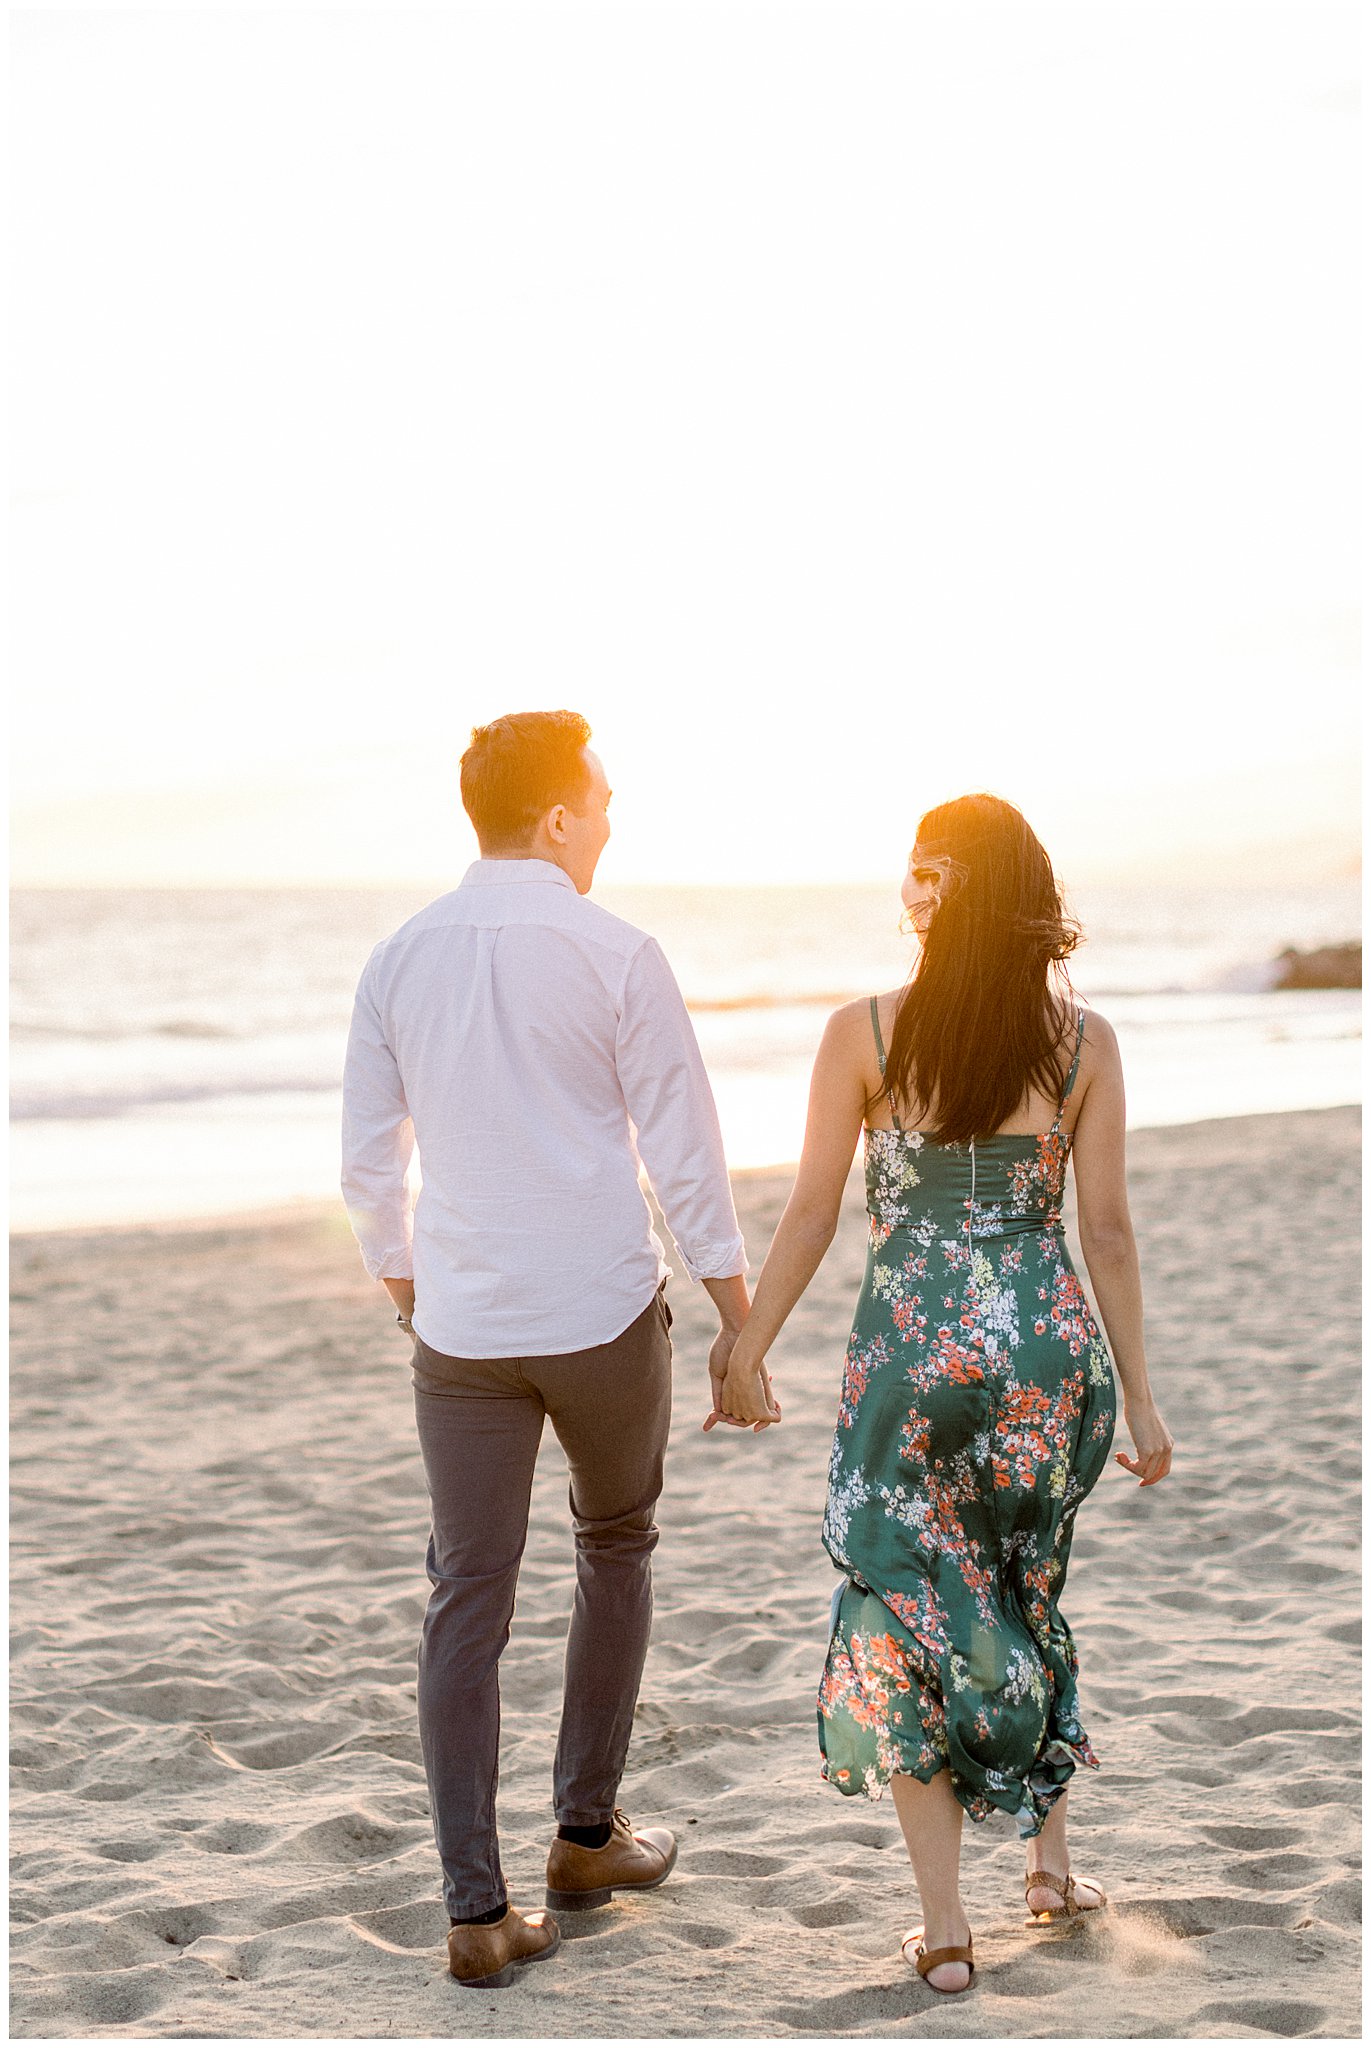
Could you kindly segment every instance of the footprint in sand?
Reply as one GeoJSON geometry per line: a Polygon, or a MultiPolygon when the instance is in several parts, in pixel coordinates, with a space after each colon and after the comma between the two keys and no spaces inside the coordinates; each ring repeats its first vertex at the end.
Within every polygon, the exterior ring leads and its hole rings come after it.
{"type": "Polygon", "coordinates": [[[690,1875],[734,1877],[764,1877],[774,1875],[787,1867],[781,1858],[736,1850],[723,1849],[715,1851],[706,1851],[690,1856],[689,1871],[690,1875]]]}
{"type": "Polygon", "coordinates": [[[1015,1999],[1036,1999],[1052,1997],[1067,1988],[1061,1975],[1044,1967],[1047,1957],[1046,1950],[1041,1950],[1029,1961],[1018,1958],[996,1965],[987,1966],[978,1962],[976,1980],[981,1989],[995,1997],[1015,1999]]]}
{"type": "Polygon", "coordinates": [[[212,1722],[242,1715],[244,1695],[240,1687],[177,1677],[127,1683],[111,1683],[87,1687],[87,1698],[134,1720],[178,1726],[192,1720],[212,1722]]]}
{"type": "Polygon", "coordinates": [[[1362,1915],[1362,1885],[1359,1877],[1351,1875],[1337,1879],[1323,1888],[1319,1896],[1317,1909],[1320,1917],[1341,1926],[1360,1927],[1362,1915]]]}
{"type": "Polygon", "coordinates": [[[392,1856],[428,1833],[427,1828],[398,1829],[356,1810],[350,1810],[305,1827],[281,1839],[277,1852],[282,1859],[317,1865],[351,1865],[392,1856]]]}
{"type": "Polygon", "coordinates": [[[1271,1788],[1273,1801],[1292,1808],[1305,1808],[1323,1805],[1346,1806],[1350,1790],[1347,1780],[1328,1777],[1287,1778],[1271,1788]]]}
{"type": "Polygon", "coordinates": [[[234,1768],[255,1771],[271,1771],[288,1769],[326,1754],[354,1732],[351,1724],[320,1724],[294,1726],[263,1733],[239,1735],[231,1729],[201,1730],[201,1737],[215,1757],[234,1768]]]}
{"type": "Polygon", "coordinates": [[[1321,2006],[1310,2003],[1256,1997],[1252,1999],[1210,2002],[1192,2015],[1193,2032],[1203,2035],[1226,2027],[1241,2026],[1284,2037],[1302,2036],[1319,2032],[1325,2009],[1321,2006]]]}
{"type": "Polygon", "coordinates": [[[1291,1850],[1283,1850],[1247,1860],[1227,1864],[1222,1872],[1226,1881],[1241,1888],[1267,1891],[1289,1889],[1303,1885],[1326,1870],[1326,1865],[1314,1856],[1291,1850]]]}
{"type": "MultiPolygon", "coordinates": [[[[907,1978],[887,1987],[859,1984],[804,2004],[795,2003],[773,2006],[765,2017],[783,2028],[829,2037],[889,2034],[892,2024],[909,2021],[935,2008],[945,2010],[949,2002],[924,1985],[911,1969],[907,1978]]],[[[974,1988],[970,2000],[977,2001],[979,1992],[974,1988]]],[[[977,1987],[981,1986],[981,1972],[978,1966],[977,1987]]],[[[968,2001],[962,2000],[957,2003],[964,2010],[968,2001]]]]}
{"type": "Polygon", "coordinates": [[[740,1675],[758,1676],[767,1673],[775,1663],[793,1650],[795,1645],[777,1638],[758,1635],[722,1652],[705,1667],[713,1676],[723,1676],[735,1681],[740,1675]]]}
{"type": "Polygon", "coordinates": [[[1239,1824],[1206,1827],[1200,1830],[1206,1838],[1222,1847],[1250,1850],[1279,1849],[1305,1839],[1305,1829],[1292,1826],[1259,1827],[1239,1824]]]}
{"type": "Polygon", "coordinates": [[[448,1919],[439,1901],[412,1901],[399,1906],[352,1914],[350,1918],[356,1927],[382,1940],[386,1945],[399,1950],[417,1952],[442,1951],[448,1929],[448,1919]]]}
{"type": "MultiPolygon", "coordinates": [[[[49,1979],[28,2001],[31,2021],[52,2020],[55,2034],[67,2033],[73,2017],[89,2023],[92,2032],[137,2025],[155,2015],[173,1995],[173,1988],[164,1963],[107,1973],[94,1972],[49,1979]]],[[[43,2025],[31,2025],[29,2030],[38,2034],[49,2030],[43,2025]]]]}
{"type": "Polygon", "coordinates": [[[840,1847],[855,1846],[878,1850],[896,1846],[901,1838],[896,1833],[878,1826],[861,1822],[847,1822],[836,1826],[828,1825],[800,1832],[794,1837],[799,1844],[818,1846],[830,1844],[840,1847]]]}
{"type": "Polygon", "coordinates": [[[1349,1717],[1333,1710],[1290,1706],[1262,1706],[1223,1719],[1210,1711],[1203,1715],[1177,1712],[1173,1710],[1156,1715],[1151,1722],[1155,1731],[1167,1741],[1183,1744],[1205,1745],[1227,1750],[1265,1736],[1310,1731],[1337,1731],[1351,1728],[1349,1717]]]}
{"type": "MultiPolygon", "coordinates": [[[[1202,1938],[1211,1933],[1218,1922],[1218,1916],[1212,1911],[1213,1901],[1189,1899],[1185,1900],[1132,1901],[1113,1906],[1101,1926],[1127,1934],[1136,1929],[1138,1940],[1164,1939],[1174,1941],[1202,1938]]],[[[1093,1921],[1079,1923],[1083,1928],[1092,1926],[1093,1921]]]]}
{"type": "Polygon", "coordinates": [[[867,1920],[868,1914],[852,1900],[844,1896],[789,1908],[790,1916],[801,1925],[811,1929],[849,1925],[867,1920]]]}
{"type": "Polygon", "coordinates": [[[147,1946],[163,1945],[168,1948],[184,1948],[200,1938],[218,1931],[222,1916],[219,1910],[210,1906],[185,1905],[136,1909],[118,1916],[110,1924],[115,1928],[138,1935],[147,1946]]]}
{"type": "Polygon", "coordinates": [[[280,1838],[282,1831],[279,1826],[268,1826],[238,1818],[225,1818],[196,1829],[191,1842],[192,1847],[213,1854],[241,1856],[251,1855],[269,1846],[280,1838]]]}
{"type": "Polygon", "coordinates": [[[703,1950],[713,1950],[730,1946],[739,1939],[740,1930],[719,1924],[700,1921],[672,1922],[670,1930],[671,1936],[691,1947],[703,1950]]]}

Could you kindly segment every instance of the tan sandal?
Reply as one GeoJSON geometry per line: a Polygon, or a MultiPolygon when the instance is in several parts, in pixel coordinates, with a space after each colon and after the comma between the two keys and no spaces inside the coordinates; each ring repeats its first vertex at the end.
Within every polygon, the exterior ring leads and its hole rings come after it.
{"type": "Polygon", "coordinates": [[[913,1964],[921,1978],[928,1982],[930,1971],[944,1964],[965,1964],[969,1970],[967,1984],[954,1990],[929,1983],[928,1987],[941,1995],[956,1996],[971,1988],[975,1973],[973,1950],[971,1940],[964,1946],[950,1946],[929,1950],[923,1944],[923,1928],[913,1929],[902,1941],[901,1952],[905,1959],[913,1964]],[[911,1944],[915,1944],[912,1955],[911,1944]]]}
{"type": "Polygon", "coordinates": [[[1108,1904],[1107,1896],[1102,1887],[1090,1880],[1077,1880],[1069,1871],[1064,1879],[1044,1869],[1025,1873],[1025,1904],[1032,1890],[1045,1889],[1056,1894],[1062,1901],[1062,1905],[1035,1913],[1030,1911],[1025,1922],[1029,1926],[1050,1923],[1082,1916],[1108,1904]],[[1078,1881],[1099,1894],[1098,1906],[1080,1906],[1075,1899],[1075,1887],[1078,1881]]]}

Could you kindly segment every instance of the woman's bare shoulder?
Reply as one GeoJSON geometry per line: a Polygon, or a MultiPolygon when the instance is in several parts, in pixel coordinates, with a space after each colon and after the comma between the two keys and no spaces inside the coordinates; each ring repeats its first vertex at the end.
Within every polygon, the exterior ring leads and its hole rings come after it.
{"type": "Polygon", "coordinates": [[[837,1053],[846,1058],[860,1058],[862,1034],[871,1039],[869,999],[856,999],[837,1006],[829,1013],[822,1035],[821,1049],[830,1057],[837,1053]]]}
{"type": "Polygon", "coordinates": [[[839,1056],[862,1074],[867,1089],[880,1087],[877,1041],[872,1022],[872,1001],[876,1002],[881,1044],[889,1051],[901,990],[874,996],[858,998],[840,1005],[829,1014],[823,1037],[830,1054],[839,1056]]]}
{"type": "Polygon", "coordinates": [[[860,1032],[871,1033],[871,1004],[875,1001],[883,1028],[894,1016],[904,991],[900,989],[857,998],[836,1007],[830,1014],[828,1022],[830,1028],[855,1035],[860,1032]]]}
{"type": "Polygon", "coordinates": [[[1088,1004],[1082,1004],[1084,1025],[1081,1048],[1079,1084],[1076,1092],[1082,1102],[1099,1084],[1112,1089],[1121,1077],[1122,1065],[1116,1033],[1106,1017],[1088,1004]]]}
{"type": "Polygon", "coordinates": [[[1078,1023],[1083,1025],[1081,1044],[1083,1056],[1092,1048],[1099,1049],[1116,1043],[1112,1027],[1101,1013],[1088,999],[1078,997],[1073,993],[1069,999],[1057,994],[1051,998],[1051,1014],[1055,1015],[1060,1043],[1069,1050],[1075,1047],[1078,1023]]]}
{"type": "Polygon", "coordinates": [[[1084,1016],[1083,1045],[1097,1056],[1108,1058],[1117,1058],[1118,1050],[1117,1036],[1113,1027],[1101,1012],[1088,1004],[1083,1004],[1084,1016]]]}

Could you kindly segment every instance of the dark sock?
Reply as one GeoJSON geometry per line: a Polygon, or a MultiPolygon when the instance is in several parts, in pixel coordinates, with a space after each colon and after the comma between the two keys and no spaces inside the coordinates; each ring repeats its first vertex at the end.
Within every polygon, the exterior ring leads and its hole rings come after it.
{"type": "Polygon", "coordinates": [[[558,1837],[591,1849],[603,1848],[609,1841],[612,1834],[612,1822],[605,1822],[591,1826],[574,1826],[558,1824],[558,1837]]]}
{"type": "Polygon", "coordinates": [[[464,1920],[450,1919],[451,1927],[468,1926],[480,1926],[494,1924],[502,1920],[508,1911],[508,1904],[507,1900],[499,1906],[481,1915],[464,1920]]]}

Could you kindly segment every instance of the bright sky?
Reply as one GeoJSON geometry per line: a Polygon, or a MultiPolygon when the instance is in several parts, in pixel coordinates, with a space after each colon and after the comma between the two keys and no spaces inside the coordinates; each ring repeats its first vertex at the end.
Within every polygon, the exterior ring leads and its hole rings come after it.
{"type": "Polygon", "coordinates": [[[1357,9],[1316,5],[865,6],[500,4],[429,11],[16,11],[12,105],[15,175],[13,637],[17,881],[389,880],[448,876],[475,852],[455,776],[471,724],[508,710],[569,705],[586,713],[616,792],[606,881],[877,879],[897,869],[923,806],[978,785],[1018,800],[1070,874],[1325,875],[1352,861],[1357,815],[1357,9]]]}

